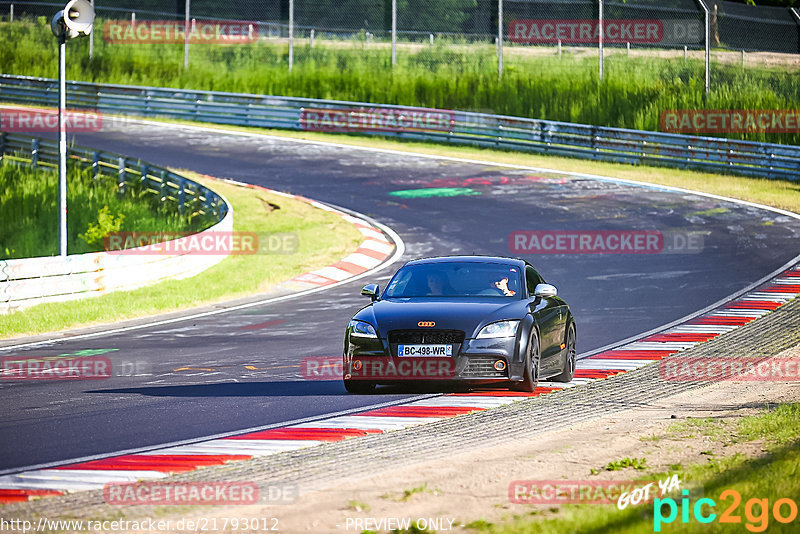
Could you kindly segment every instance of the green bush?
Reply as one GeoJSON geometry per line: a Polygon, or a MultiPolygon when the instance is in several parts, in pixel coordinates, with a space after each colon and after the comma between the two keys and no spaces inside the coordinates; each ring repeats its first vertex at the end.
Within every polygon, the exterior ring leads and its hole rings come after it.
{"type": "MultiPolygon", "coordinates": [[[[67,185],[67,245],[69,255],[103,250],[103,237],[109,232],[162,232],[169,233],[198,231],[209,225],[211,221],[188,213],[180,215],[175,204],[160,202],[157,196],[128,187],[125,193],[120,193],[114,180],[107,177],[93,178],[91,169],[82,169],[69,163],[67,185]]],[[[56,171],[44,168],[35,168],[4,162],[0,164],[0,192],[0,259],[8,259],[55,255],[59,253],[58,178],[56,171]]]]}

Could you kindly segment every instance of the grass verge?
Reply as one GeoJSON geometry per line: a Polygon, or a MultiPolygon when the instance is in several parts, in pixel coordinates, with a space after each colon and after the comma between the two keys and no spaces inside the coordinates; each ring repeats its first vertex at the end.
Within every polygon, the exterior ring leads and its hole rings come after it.
{"type": "MultiPolygon", "coordinates": [[[[363,42],[354,41],[294,47],[293,72],[288,71],[288,46],[283,42],[264,40],[247,44],[205,44],[190,48],[189,68],[183,69],[183,44],[152,43],[122,44],[96,39],[93,58],[88,57],[88,39],[71,42],[66,76],[71,80],[305,97],[490,112],[498,114],[645,130],[658,130],[661,112],[673,109],[793,109],[800,98],[800,71],[785,66],[742,69],[737,65],[715,64],[712,69],[711,92],[705,95],[703,62],[693,59],[662,59],[611,54],[606,60],[603,81],[598,78],[596,57],[567,52],[561,56],[514,53],[519,47],[508,47],[502,79],[497,77],[497,56],[494,46],[439,43],[400,54],[394,67],[386,47],[365,47],[363,42]]],[[[0,24],[0,68],[2,72],[35,76],[56,77],[57,53],[47,19],[42,19],[0,24]]],[[[763,133],[756,131],[730,137],[793,144],[800,143],[800,133],[763,133]]],[[[95,28],[102,27],[103,20],[96,20],[95,28]]]]}
{"type": "MultiPolygon", "coordinates": [[[[757,456],[735,454],[684,467],[676,464],[669,472],[647,474],[642,480],[663,480],[676,473],[680,479],[682,488],[691,488],[687,497],[675,491],[663,497],[675,499],[677,516],[668,522],[669,506],[655,502],[618,510],[616,505],[568,505],[546,512],[547,517],[535,519],[530,515],[541,515],[540,511],[534,510],[527,516],[502,524],[477,521],[469,524],[469,530],[478,533],[501,534],[599,533],[604,532],[632,533],[669,532],[798,532],[797,505],[800,501],[800,489],[796,482],[800,459],[800,404],[783,404],[758,415],[745,417],[722,435],[716,432],[714,424],[695,426],[698,432],[708,428],[707,436],[727,444],[753,441],[761,442],[765,452],[757,456]],[[794,518],[786,524],[776,519],[775,502],[785,498],[794,503],[794,518]],[[716,514],[711,522],[701,523],[694,514],[695,504],[701,498],[711,499],[715,504],[705,503],[702,507],[702,515],[716,514]],[[682,498],[688,498],[688,516],[684,522],[683,509],[687,508],[682,498]],[[724,512],[737,523],[721,522],[724,512]],[[662,520],[656,525],[657,510],[661,511],[662,520]]],[[[783,500],[778,515],[784,518],[791,517],[792,505],[783,500]]],[[[674,428],[667,431],[673,433],[685,428],[674,428]]]]}
{"type": "Polygon", "coordinates": [[[180,310],[267,291],[276,284],[314,268],[334,262],[357,248],[363,237],[352,225],[336,215],[314,207],[304,202],[267,192],[237,186],[185,171],[177,171],[204,184],[226,197],[234,208],[234,230],[260,233],[295,233],[299,249],[293,254],[263,254],[230,256],[211,268],[189,279],[166,281],[134,290],[114,292],[98,297],[62,303],[41,304],[22,311],[0,316],[0,339],[119,321],[155,314],[180,310]]]}

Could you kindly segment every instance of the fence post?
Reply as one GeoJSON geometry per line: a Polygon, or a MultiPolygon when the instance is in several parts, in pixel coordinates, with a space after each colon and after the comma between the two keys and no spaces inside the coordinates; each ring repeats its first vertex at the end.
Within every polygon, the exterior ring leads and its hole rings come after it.
{"type": "Polygon", "coordinates": [[[14,18],[14,5],[15,4],[11,3],[9,12],[10,20],[9,22],[13,22],[14,18]]]}
{"type": "Polygon", "coordinates": [[[185,5],[184,32],[184,69],[188,68],[189,60],[190,28],[189,30],[190,8],[190,0],[186,0],[185,5]]]}
{"type": "Polygon", "coordinates": [[[602,81],[604,76],[604,35],[605,31],[604,22],[604,4],[603,0],[598,0],[599,7],[598,16],[598,46],[599,68],[599,80],[602,81]]]}
{"type": "Polygon", "coordinates": [[[5,150],[6,133],[4,132],[0,132],[0,162],[4,158],[5,150]]]}
{"type": "MultiPolygon", "coordinates": [[[[94,44],[94,32],[92,31],[90,32],[89,33],[89,59],[93,58],[94,44]]],[[[93,7],[94,9],[95,1],[93,0],[89,0],[90,3],[93,7]]]]}
{"type": "Polygon", "coordinates": [[[178,201],[179,205],[179,211],[182,215],[185,210],[185,181],[182,177],[179,181],[178,201]]]}
{"type": "MultiPolygon", "coordinates": [[[[800,11],[796,8],[789,8],[789,11],[796,21],[798,25],[798,33],[800,33],[800,11]]],[[[798,39],[798,50],[800,53],[800,36],[798,39]]]]}
{"type": "Polygon", "coordinates": [[[161,202],[165,202],[167,198],[167,178],[165,170],[160,170],[160,178],[161,182],[159,187],[160,197],[161,202]]]}
{"type": "Polygon", "coordinates": [[[397,35],[397,0],[392,0],[391,11],[391,32],[392,36],[391,57],[391,62],[393,68],[396,64],[396,57],[397,35]]]}
{"type": "Polygon", "coordinates": [[[498,46],[498,77],[501,78],[503,74],[503,37],[504,33],[503,20],[503,0],[498,0],[498,46]]]}
{"type": "Polygon", "coordinates": [[[294,29],[294,0],[289,0],[289,50],[288,67],[290,73],[293,68],[294,29]]]}
{"type": "Polygon", "coordinates": [[[710,27],[710,11],[706,2],[706,0],[695,0],[703,10],[705,19],[705,92],[707,95],[710,91],[710,38],[711,34],[710,27]]]}
{"type": "Polygon", "coordinates": [[[310,48],[312,48],[314,47],[315,29],[312,28],[310,31],[310,48]]]}

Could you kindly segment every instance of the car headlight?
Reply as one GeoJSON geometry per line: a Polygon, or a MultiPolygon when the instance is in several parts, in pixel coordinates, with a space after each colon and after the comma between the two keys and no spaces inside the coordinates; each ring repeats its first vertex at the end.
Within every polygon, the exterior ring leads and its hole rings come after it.
{"type": "Polygon", "coordinates": [[[366,322],[357,320],[351,320],[349,324],[350,331],[352,336],[370,338],[377,338],[376,330],[372,325],[366,322]]]}
{"type": "Polygon", "coordinates": [[[516,333],[519,324],[519,320],[511,320],[507,321],[503,321],[491,323],[482,328],[476,337],[479,339],[484,338],[501,338],[514,337],[516,333]]]}

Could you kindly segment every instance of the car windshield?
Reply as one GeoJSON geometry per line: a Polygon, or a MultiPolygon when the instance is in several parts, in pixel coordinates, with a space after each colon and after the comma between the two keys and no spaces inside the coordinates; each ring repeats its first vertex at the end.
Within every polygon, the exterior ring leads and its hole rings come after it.
{"type": "Polygon", "coordinates": [[[473,296],[507,298],[519,298],[519,293],[521,274],[519,269],[512,265],[495,263],[461,262],[437,262],[407,265],[400,269],[389,283],[382,298],[437,297],[469,297],[473,296]]]}

